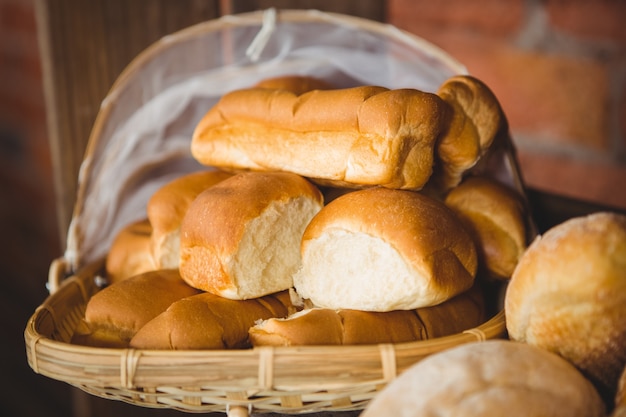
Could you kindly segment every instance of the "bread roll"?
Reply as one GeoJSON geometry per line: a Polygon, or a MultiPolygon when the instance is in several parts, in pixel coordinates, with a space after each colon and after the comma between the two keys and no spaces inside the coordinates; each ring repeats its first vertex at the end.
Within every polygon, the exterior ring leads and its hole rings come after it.
{"type": "Polygon", "coordinates": [[[333,85],[321,79],[312,76],[290,75],[280,76],[262,80],[254,86],[258,88],[275,89],[281,89],[289,91],[297,95],[299,95],[312,90],[325,90],[334,89],[333,85]]]}
{"type": "Polygon", "coordinates": [[[381,185],[392,188],[420,189],[432,174],[433,150],[445,119],[446,105],[438,96],[412,89],[391,90],[381,87],[364,86],[345,89],[317,90],[298,95],[286,90],[254,89],[237,90],[227,94],[204,116],[194,131],[191,146],[192,155],[203,165],[263,171],[289,171],[315,180],[326,185],[350,186],[381,185]]]}
{"type": "Polygon", "coordinates": [[[449,192],[445,199],[445,204],[457,213],[475,239],[477,248],[479,263],[479,268],[484,269],[489,276],[499,279],[509,279],[527,246],[527,232],[526,223],[527,211],[522,196],[514,190],[490,178],[484,177],[469,177],[449,192]]]}
{"type": "Polygon", "coordinates": [[[372,400],[360,416],[365,417],[395,416],[404,417],[418,416],[423,417],[489,417],[496,416],[519,417],[601,417],[605,415],[605,408],[594,388],[572,365],[558,356],[539,348],[526,344],[503,340],[490,340],[466,344],[431,355],[411,367],[390,383],[372,400]]]}
{"type": "Polygon", "coordinates": [[[299,247],[303,232],[312,217],[321,209],[323,202],[321,192],[305,179],[294,173],[240,173],[202,192],[189,207],[181,226],[180,271],[183,278],[192,286],[231,299],[243,299],[254,298],[284,290],[293,287],[292,276],[300,266],[299,247]]]}
{"type": "Polygon", "coordinates": [[[378,187],[351,192],[337,198],[323,208],[312,220],[305,230],[301,245],[302,267],[294,277],[294,285],[298,293],[318,307],[375,311],[409,310],[438,304],[469,289],[473,284],[477,268],[476,245],[455,214],[441,202],[415,192],[382,188],[378,187]]]}
{"type": "Polygon", "coordinates": [[[107,277],[109,284],[115,283],[138,274],[156,269],[155,263],[151,254],[150,245],[152,229],[150,222],[144,219],[129,224],[121,229],[114,238],[105,261],[105,268],[107,277]]]}
{"type": "Polygon", "coordinates": [[[497,136],[508,134],[508,124],[498,101],[492,91],[481,81],[472,76],[464,75],[458,75],[450,78],[441,85],[436,93],[451,107],[450,118],[446,124],[447,128],[437,143],[435,150],[435,169],[429,186],[444,193],[460,183],[465,173],[475,166],[478,162],[490,149],[497,136]]]}
{"type": "Polygon", "coordinates": [[[199,291],[187,285],[181,278],[176,270],[157,270],[134,276],[104,288],[90,298],[87,304],[84,319],[78,327],[77,332],[74,336],[73,343],[92,346],[109,347],[127,347],[131,339],[144,324],[165,310],[174,302],[182,298],[197,294],[199,291]]]}
{"type": "Polygon", "coordinates": [[[339,310],[320,308],[307,309],[292,315],[285,319],[270,318],[252,327],[249,332],[251,342],[254,346],[343,345],[390,343],[398,343],[430,339],[454,334],[480,325],[485,319],[485,305],[480,288],[476,287],[436,306],[412,310],[398,310],[387,312],[368,312],[356,310],[339,310]]]}
{"type": "Polygon", "coordinates": [[[183,175],[169,182],[156,191],[149,200],[146,208],[148,217],[153,229],[151,240],[151,249],[157,269],[175,269],[179,267],[180,227],[183,218],[191,202],[204,190],[231,176],[232,175],[218,170],[201,171],[183,175]]]}
{"type": "Polygon", "coordinates": [[[618,378],[626,363],[626,216],[607,212],[599,212],[586,216],[573,218],[554,227],[538,238],[531,244],[521,259],[513,274],[506,292],[505,305],[507,329],[512,339],[535,345],[559,354],[574,364],[597,386],[604,398],[611,402],[615,394],[618,378]]]}
{"type": "Polygon", "coordinates": [[[203,293],[177,301],[170,306],[167,310],[143,326],[131,340],[130,346],[134,348],[149,349],[219,349],[242,348],[249,347],[248,336],[248,330],[258,320],[263,320],[272,317],[285,317],[289,314],[295,312],[295,307],[291,302],[290,296],[288,291],[281,292],[250,300],[231,300],[209,293],[203,293]]]}

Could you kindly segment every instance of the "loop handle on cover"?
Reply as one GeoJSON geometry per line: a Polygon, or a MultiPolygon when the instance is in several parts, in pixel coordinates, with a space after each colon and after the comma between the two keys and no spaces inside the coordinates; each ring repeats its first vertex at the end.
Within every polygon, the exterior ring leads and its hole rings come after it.
{"type": "Polygon", "coordinates": [[[60,257],[53,260],[50,265],[48,276],[48,280],[46,286],[50,294],[53,294],[59,287],[63,281],[70,273],[70,266],[64,257],[60,257]]]}
{"type": "Polygon", "coordinates": [[[276,27],[276,8],[269,8],[263,12],[262,27],[247,49],[246,54],[252,62],[258,62],[260,55],[265,47],[276,27]]]}

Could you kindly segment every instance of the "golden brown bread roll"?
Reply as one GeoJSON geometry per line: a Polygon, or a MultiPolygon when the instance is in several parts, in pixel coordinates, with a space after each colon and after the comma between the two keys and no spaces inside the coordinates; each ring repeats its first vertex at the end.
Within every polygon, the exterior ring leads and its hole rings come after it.
{"type": "Polygon", "coordinates": [[[170,306],[167,310],[143,326],[131,340],[130,346],[134,348],[151,349],[221,349],[249,347],[248,330],[257,320],[263,320],[272,317],[285,317],[297,308],[292,304],[289,291],[282,292],[250,300],[231,300],[208,293],[203,293],[177,301],[170,306]]]}
{"type": "Polygon", "coordinates": [[[356,310],[338,310],[322,308],[311,308],[296,313],[284,319],[270,318],[252,327],[249,332],[251,342],[254,346],[343,345],[390,343],[398,343],[430,339],[454,334],[480,325],[485,319],[485,308],[481,290],[475,285],[472,289],[438,305],[414,310],[398,310],[387,312],[368,312],[356,310]]]}
{"type": "Polygon", "coordinates": [[[301,246],[302,267],[294,277],[294,285],[298,293],[318,307],[382,312],[402,309],[407,310],[435,305],[467,290],[473,285],[477,267],[475,243],[456,215],[442,202],[416,192],[378,187],[356,191],[340,196],[327,205],[311,220],[304,233],[301,246]]]}
{"type": "Polygon", "coordinates": [[[303,232],[310,219],[320,210],[323,204],[321,192],[312,184],[295,173],[240,173],[202,192],[189,207],[181,226],[180,268],[181,276],[192,286],[231,299],[245,299],[254,298],[284,290],[293,287],[292,275],[300,266],[299,247],[303,232]]]}
{"type": "Polygon", "coordinates": [[[136,332],[147,322],[165,310],[174,302],[182,298],[197,294],[199,291],[187,285],[181,278],[176,270],[156,270],[134,276],[104,288],[89,299],[86,308],[84,320],[78,327],[77,332],[74,336],[73,343],[92,346],[111,347],[127,347],[129,342],[136,332]]]}
{"type": "Polygon", "coordinates": [[[482,157],[490,150],[495,139],[500,135],[508,133],[508,123],[497,99],[491,90],[481,81],[472,76],[464,75],[458,75],[448,79],[439,87],[437,94],[450,106],[449,119],[446,124],[447,128],[437,143],[435,150],[435,167],[429,186],[440,193],[444,193],[460,183],[464,174],[477,164],[482,157]]]}
{"type": "Polygon", "coordinates": [[[191,202],[204,190],[231,176],[232,175],[218,170],[206,170],[183,175],[169,182],[160,188],[151,196],[146,207],[148,218],[153,229],[151,239],[151,249],[156,269],[175,269],[179,267],[180,225],[191,202]]]}
{"type": "Polygon", "coordinates": [[[117,234],[113,240],[105,261],[105,268],[108,281],[110,284],[115,283],[138,274],[156,269],[155,263],[153,259],[150,247],[152,228],[150,222],[145,219],[130,224],[122,228],[117,234]]]}
{"type": "Polygon", "coordinates": [[[381,87],[363,86],[345,89],[317,90],[298,95],[288,91],[257,88],[239,90],[226,94],[199,122],[194,132],[191,145],[191,153],[200,163],[211,166],[264,171],[289,171],[315,180],[327,185],[348,186],[379,185],[394,188],[419,189],[431,177],[434,147],[445,120],[446,105],[437,95],[410,89],[391,90],[381,87]]]}
{"type": "Polygon", "coordinates": [[[312,90],[325,90],[334,89],[333,85],[326,81],[312,76],[288,75],[284,76],[280,76],[262,80],[254,86],[258,88],[275,89],[281,89],[289,91],[297,95],[299,95],[312,90]]]}
{"type": "Polygon", "coordinates": [[[360,416],[365,417],[395,416],[446,417],[489,417],[496,416],[519,417],[603,417],[606,409],[594,388],[570,363],[556,355],[531,345],[504,340],[489,340],[465,344],[430,355],[408,369],[376,395],[360,416]]]}
{"type": "Polygon", "coordinates": [[[557,225],[535,240],[522,257],[513,274],[506,292],[505,305],[507,329],[512,339],[535,345],[559,354],[574,364],[596,385],[605,399],[614,397],[619,376],[626,363],[626,216],[607,212],[600,212],[586,216],[574,218],[557,225]]]}
{"type": "Polygon", "coordinates": [[[444,201],[447,206],[457,213],[476,240],[479,262],[479,266],[486,271],[489,276],[500,279],[509,279],[527,246],[527,229],[526,224],[527,212],[522,196],[516,191],[491,178],[483,177],[469,177],[449,192],[444,201]]]}

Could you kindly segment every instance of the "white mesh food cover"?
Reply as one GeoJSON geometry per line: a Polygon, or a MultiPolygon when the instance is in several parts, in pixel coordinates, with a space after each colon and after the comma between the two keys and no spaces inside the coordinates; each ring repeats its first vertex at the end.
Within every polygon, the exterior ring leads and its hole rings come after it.
{"type": "Polygon", "coordinates": [[[367,84],[395,88],[415,88],[434,93],[442,82],[453,75],[467,73],[462,65],[432,44],[389,25],[358,18],[310,10],[300,11],[270,9],[241,15],[231,15],[194,26],[164,38],[140,54],[120,76],[103,102],[92,132],[79,177],[78,193],[64,256],[73,271],[106,255],[113,237],[126,224],[146,217],[145,203],[156,189],[176,176],[202,168],[190,155],[191,135],[198,121],[223,94],[234,89],[248,87],[263,79],[284,75],[310,75],[330,81],[339,88],[367,84]]]}

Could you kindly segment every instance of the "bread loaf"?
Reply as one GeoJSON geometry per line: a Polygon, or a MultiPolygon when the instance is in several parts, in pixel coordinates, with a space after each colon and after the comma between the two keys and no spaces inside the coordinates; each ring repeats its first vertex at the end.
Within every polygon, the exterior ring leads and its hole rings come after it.
{"type": "Polygon", "coordinates": [[[506,292],[505,301],[506,322],[509,335],[512,339],[525,342],[559,354],[579,368],[597,387],[609,404],[614,397],[618,379],[626,363],[626,216],[607,212],[601,212],[565,221],[549,230],[532,243],[522,257],[513,274],[506,292]]]}
{"type": "Polygon", "coordinates": [[[479,267],[491,277],[499,279],[509,279],[527,246],[527,229],[526,225],[527,211],[521,194],[489,177],[482,176],[468,178],[449,192],[444,201],[446,205],[455,211],[475,238],[479,262],[479,267]]]}
{"type": "Polygon", "coordinates": [[[289,91],[297,95],[299,95],[312,90],[328,90],[334,88],[332,84],[324,80],[312,76],[290,75],[282,76],[269,78],[262,80],[254,86],[258,88],[275,89],[281,89],[289,91]]]}
{"type": "Polygon", "coordinates": [[[443,127],[447,106],[437,95],[410,89],[390,90],[382,87],[364,86],[345,89],[317,90],[298,95],[284,89],[276,90],[261,88],[237,90],[227,94],[204,116],[195,129],[191,145],[191,153],[200,163],[211,166],[263,171],[288,171],[310,178],[327,185],[350,186],[381,185],[392,188],[420,189],[431,176],[435,143],[443,127]]]}
{"type": "Polygon", "coordinates": [[[468,290],[473,284],[477,267],[475,243],[456,215],[440,201],[412,191],[395,190],[378,187],[356,191],[340,196],[327,205],[311,220],[304,233],[301,246],[302,267],[294,277],[294,285],[298,293],[318,307],[372,311],[409,310],[438,304],[468,290]]]}
{"type": "Polygon", "coordinates": [[[315,186],[296,174],[274,172],[270,173],[240,173],[202,192],[189,207],[181,225],[180,270],[181,275],[189,285],[231,299],[248,299],[270,294],[293,287],[292,276],[300,266],[299,248],[303,232],[310,220],[321,208],[323,204],[321,193],[315,186]]]}
{"type": "Polygon", "coordinates": [[[446,124],[447,128],[438,141],[435,150],[435,166],[429,187],[440,193],[445,193],[459,184],[466,173],[490,150],[495,139],[499,136],[508,134],[508,123],[499,103],[492,91],[481,81],[472,76],[464,75],[457,75],[448,79],[439,88],[437,93],[450,107],[449,118],[446,124]]]}
{"type": "Polygon", "coordinates": [[[481,290],[475,285],[472,289],[436,306],[412,310],[398,310],[387,312],[368,312],[356,310],[338,310],[322,308],[311,308],[296,313],[284,319],[271,318],[255,325],[249,332],[251,342],[254,346],[341,345],[396,343],[423,340],[451,335],[477,326],[485,321],[485,308],[481,290]]]}
{"type": "Polygon", "coordinates": [[[112,284],[141,273],[157,269],[150,250],[152,228],[149,220],[143,219],[129,224],[121,229],[116,235],[113,240],[105,261],[105,267],[108,283],[112,284]]]}
{"type": "Polygon", "coordinates": [[[84,319],[80,324],[73,338],[73,343],[92,346],[109,347],[127,347],[131,339],[140,328],[146,323],[168,308],[172,303],[182,298],[197,294],[199,291],[187,285],[181,278],[176,270],[155,270],[131,277],[104,288],[92,296],[87,303],[84,319]]]}
{"type": "Polygon", "coordinates": [[[164,312],[143,326],[131,340],[130,347],[144,349],[224,349],[249,347],[248,330],[258,320],[263,320],[272,317],[285,317],[289,314],[295,312],[295,307],[292,303],[288,290],[250,300],[231,300],[209,293],[203,293],[180,300],[174,303],[164,312]]]}
{"type": "Polygon", "coordinates": [[[179,267],[180,227],[183,218],[191,202],[204,190],[229,177],[231,175],[218,170],[206,170],[183,175],[169,182],[156,191],[149,200],[146,208],[148,217],[153,229],[151,239],[151,249],[157,269],[175,269],[179,267]]]}
{"type": "Polygon", "coordinates": [[[603,417],[606,409],[594,388],[570,363],[556,355],[531,345],[503,340],[490,340],[466,344],[430,355],[408,369],[376,395],[360,416],[365,417],[395,416],[410,417],[489,417],[496,416],[519,417],[603,417]]]}

